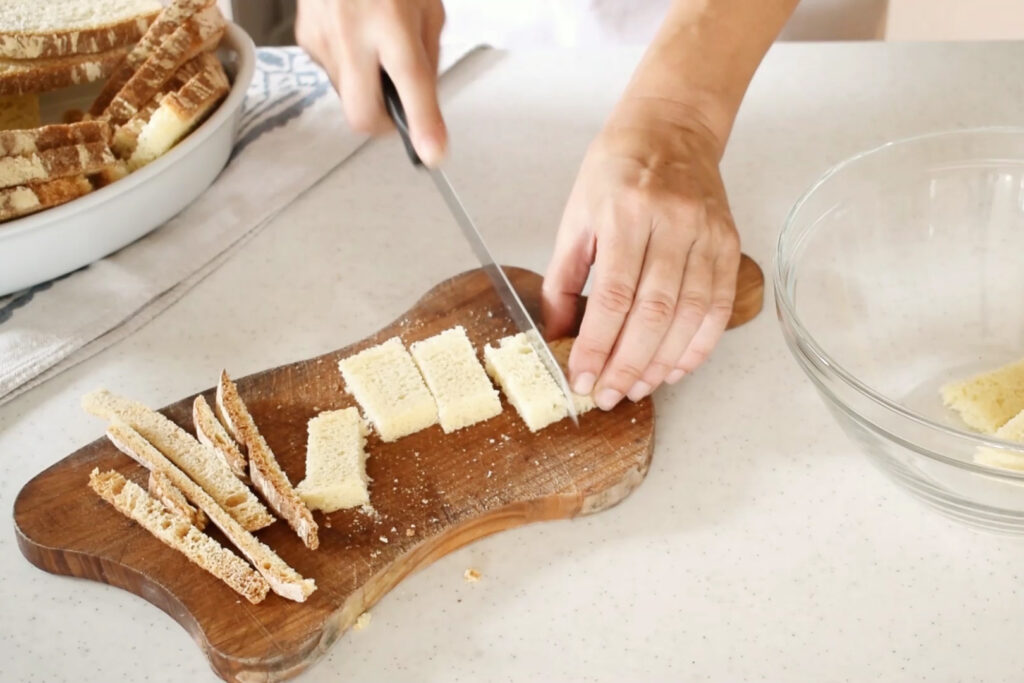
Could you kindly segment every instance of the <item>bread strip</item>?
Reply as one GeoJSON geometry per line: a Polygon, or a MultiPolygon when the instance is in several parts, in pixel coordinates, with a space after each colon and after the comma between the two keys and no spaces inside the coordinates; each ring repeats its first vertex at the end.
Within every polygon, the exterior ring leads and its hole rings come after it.
{"type": "Polygon", "coordinates": [[[149,494],[159,501],[170,511],[184,518],[201,531],[205,529],[207,519],[204,513],[190,505],[180,490],[161,472],[151,471],[147,482],[149,494]]]}
{"type": "Polygon", "coordinates": [[[213,49],[218,44],[225,29],[225,22],[217,6],[212,6],[194,16],[168,36],[145,62],[141,64],[101,114],[114,125],[121,125],[133,116],[155,95],[159,92],[183,64],[199,54],[213,49]]]}
{"type": "Polygon", "coordinates": [[[9,156],[24,156],[51,149],[75,145],[110,141],[111,127],[104,121],[82,121],[69,124],[54,124],[28,129],[0,131],[0,157],[9,156]]]}
{"type": "Polygon", "coordinates": [[[126,162],[118,160],[115,164],[107,168],[103,169],[98,173],[90,176],[90,182],[92,182],[94,189],[99,189],[125,177],[130,173],[126,162]]]}
{"type": "Polygon", "coordinates": [[[62,204],[89,193],[93,189],[90,183],[84,176],[81,175],[44,182],[34,183],[0,190],[0,222],[20,217],[62,204]]]}
{"type": "Polygon", "coordinates": [[[138,135],[135,148],[129,160],[129,168],[136,169],[151,162],[164,154],[199,125],[230,91],[230,84],[219,60],[209,52],[200,57],[204,64],[204,68],[179,89],[163,96],[138,135]]]}
{"type": "Polygon", "coordinates": [[[133,44],[141,38],[161,10],[158,0],[106,0],[102,7],[88,12],[82,11],[90,0],[47,2],[42,3],[38,0],[5,0],[0,7],[0,56],[13,59],[28,60],[103,52],[115,48],[133,44]]]}
{"type": "Polygon", "coordinates": [[[121,513],[138,523],[163,543],[185,555],[189,560],[225,583],[254,604],[261,602],[269,590],[269,583],[243,560],[192,525],[187,519],[170,511],[138,485],[130,481],[114,470],[101,473],[97,467],[90,475],[89,486],[101,497],[121,513]]]}
{"type": "Polygon", "coordinates": [[[193,423],[199,441],[216,452],[238,478],[243,481],[248,481],[247,462],[237,445],[224,428],[203,396],[198,394],[193,404],[193,423]]]}
{"type": "Polygon", "coordinates": [[[99,117],[140,66],[152,55],[165,39],[195,14],[213,5],[215,0],[173,0],[160,14],[150,26],[146,33],[120,63],[107,81],[90,108],[90,115],[99,117]]]}
{"type": "Polygon", "coordinates": [[[120,420],[137,431],[200,485],[235,519],[248,530],[262,529],[272,523],[274,519],[254,494],[234,476],[230,469],[217,455],[163,415],[137,402],[112,394],[105,390],[99,390],[85,396],[82,401],[84,410],[95,416],[111,421],[120,420]]]}
{"type": "Polygon", "coordinates": [[[307,427],[306,475],[296,488],[304,503],[312,509],[318,509],[327,512],[369,504],[368,477],[366,471],[367,454],[365,450],[366,436],[370,430],[356,408],[350,407],[340,410],[326,411],[309,420],[307,427]]]}
{"type": "Polygon", "coordinates": [[[246,448],[250,466],[250,477],[254,485],[275,512],[289,523],[308,548],[315,550],[318,546],[318,528],[309,509],[295,491],[257,427],[251,415],[226,371],[222,371],[216,395],[217,407],[226,428],[242,446],[246,448]]]}
{"type": "Polygon", "coordinates": [[[93,82],[107,77],[122,60],[127,53],[128,48],[116,48],[102,53],[54,58],[55,59],[25,61],[0,59],[0,95],[19,95],[29,93],[42,93],[78,84],[93,82]]]}
{"type": "Polygon", "coordinates": [[[218,527],[266,580],[274,592],[283,597],[302,603],[316,588],[314,580],[304,578],[288,565],[271,549],[247,531],[205,491],[165,457],[141,435],[123,422],[115,420],[107,430],[107,436],[116,447],[150,470],[163,472],[178,489],[193,503],[203,510],[214,525],[218,527]]]}
{"type": "Polygon", "coordinates": [[[192,78],[203,71],[210,58],[219,65],[219,60],[211,53],[203,53],[182,65],[174,74],[161,91],[148,102],[129,120],[115,129],[112,136],[111,146],[115,154],[120,158],[126,160],[130,158],[135,149],[139,135],[150,119],[153,113],[159,108],[161,100],[164,96],[181,88],[192,78]]]}
{"type": "Polygon", "coordinates": [[[17,186],[40,181],[47,181],[70,176],[96,173],[116,163],[115,158],[105,142],[95,142],[55,148],[24,156],[16,156],[0,157],[0,188],[17,186]]]}

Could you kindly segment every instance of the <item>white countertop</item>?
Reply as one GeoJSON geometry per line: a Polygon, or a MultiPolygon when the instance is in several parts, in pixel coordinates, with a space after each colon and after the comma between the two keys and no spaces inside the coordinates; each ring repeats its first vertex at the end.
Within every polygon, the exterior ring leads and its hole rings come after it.
{"type": "MultiPolygon", "coordinates": [[[[713,680],[717,681],[1020,680],[1024,651],[1019,642],[1024,542],[979,534],[938,516],[895,488],[847,441],[785,348],[769,298],[759,319],[727,335],[710,364],[681,384],[657,393],[657,446],[648,479],[622,505],[590,518],[528,526],[480,541],[411,576],[375,607],[369,628],[346,634],[302,680],[482,681],[487,680],[713,680]],[[482,571],[478,584],[463,582],[468,566],[482,571]]],[[[366,147],[282,213],[232,259],[156,320],[111,348],[0,409],[0,509],[10,512],[17,491],[34,474],[102,433],[101,425],[78,409],[78,396],[100,384],[159,406],[211,385],[222,365],[238,376],[345,346],[392,320],[435,282],[475,265],[427,178],[414,174],[395,138],[366,147]]],[[[1024,124],[1024,82],[1018,77],[1024,44],[870,44],[778,44],[768,56],[744,105],[723,168],[745,249],[770,273],[774,241],[790,204],[830,163],[894,137],[962,126],[1024,124]]],[[[610,50],[600,53],[476,54],[446,80],[444,104],[452,136],[451,178],[504,261],[543,271],[560,212],[582,154],[640,53],[610,50]]],[[[9,521],[0,526],[0,681],[194,681],[214,678],[199,649],[171,618],[140,598],[108,586],[46,574],[22,559],[9,521]]]]}

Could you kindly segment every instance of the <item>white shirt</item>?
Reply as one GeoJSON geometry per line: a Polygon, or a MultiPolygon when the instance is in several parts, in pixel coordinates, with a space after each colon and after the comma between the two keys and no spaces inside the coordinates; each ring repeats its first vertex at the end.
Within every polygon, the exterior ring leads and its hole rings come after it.
{"type": "MultiPolygon", "coordinates": [[[[604,44],[647,44],[653,36],[672,0],[445,0],[447,18],[444,37],[445,43],[470,44],[485,42],[493,47],[562,46],[570,47],[604,44]]],[[[802,0],[779,38],[790,40],[844,40],[878,38],[883,24],[887,0],[802,0]]]]}

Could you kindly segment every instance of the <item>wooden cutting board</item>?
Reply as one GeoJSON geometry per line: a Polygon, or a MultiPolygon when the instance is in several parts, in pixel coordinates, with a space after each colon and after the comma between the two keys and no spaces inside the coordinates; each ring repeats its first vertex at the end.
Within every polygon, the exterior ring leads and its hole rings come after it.
{"type": "MultiPolygon", "coordinates": [[[[509,405],[490,421],[446,435],[436,426],[387,445],[370,436],[368,470],[377,518],[349,510],[316,516],[320,529],[320,550],[308,551],[282,521],[257,534],[303,575],[315,579],[318,588],[304,605],[270,594],[264,602],[254,606],[108,506],[86,486],[92,468],[113,469],[144,485],[145,471],[101,437],[28,481],[15,500],[14,517],[19,546],[28,560],[45,571],[104,582],[134,592],[168,613],[190,632],[220,676],[235,681],[277,680],[295,675],[318,659],[341,634],[407,574],[478,538],[526,523],[599,512],[619,502],[641,482],[649,467],[655,423],[650,399],[634,404],[626,401],[609,413],[595,411],[581,416],[579,430],[566,419],[532,435],[509,405]]],[[[408,344],[461,323],[477,348],[513,331],[485,273],[476,269],[439,284],[399,320],[367,339],[324,356],[265,371],[238,381],[240,392],[293,484],[303,479],[307,420],[321,411],[355,404],[343,390],[336,361],[397,334],[408,344]]],[[[764,278],[754,262],[744,258],[733,326],[753,318],[761,308],[764,278]]],[[[508,268],[509,276],[529,308],[537,309],[541,278],[530,271],[508,268]]],[[[163,412],[190,432],[192,396],[166,407],[163,412]]],[[[210,534],[225,543],[218,531],[210,526],[210,534]]],[[[213,403],[213,388],[204,394],[213,403]]]]}

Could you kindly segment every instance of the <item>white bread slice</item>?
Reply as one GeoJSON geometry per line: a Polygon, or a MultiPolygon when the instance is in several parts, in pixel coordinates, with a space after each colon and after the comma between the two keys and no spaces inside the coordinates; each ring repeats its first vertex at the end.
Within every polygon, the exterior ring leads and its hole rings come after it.
{"type": "Polygon", "coordinates": [[[463,327],[456,326],[430,338],[410,344],[410,352],[436,402],[440,424],[445,434],[499,415],[502,409],[499,395],[489,380],[463,327]]]}
{"type": "Polygon", "coordinates": [[[326,411],[309,420],[307,427],[308,434],[305,477],[295,489],[309,508],[328,512],[370,504],[366,466],[367,455],[365,448],[368,427],[356,408],[350,407],[340,410],[326,411]]]}
{"type": "Polygon", "coordinates": [[[183,64],[200,54],[214,49],[223,35],[226,24],[218,8],[214,5],[194,15],[165,39],[137,69],[107,106],[102,115],[114,125],[120,125],[127,121],[161,90],[183,64]]]}
{"type": "Polygon", "coordinates": [[[195,14],[211,6],[215,0],[172,0],[157,17],[149,27],[148,31],[131,50],[113,72],[90,107],[89,113],[93,116],[100,116],[113,99],[142,64],[151,57],[164,40],[195,14]]]}
{"type": "Polygon", "coordinates": [[[144,35],[150,24],[163,7],[157,0],[5,0],[0,6],[0,56],[14,59],[29,60],[101,52],[135,43],[144,35]]]}
{"type": "MultiPolygon", "coordinates": [[[[555,359],[564,373],[568,376],[568,362],[574,340],[572,337],[564,337],[547,343],[555,359]]],[[[576,415],[581,415],[597,407],[592,396],[572,393],[576,415]]]]}
{"type": "Polygon", "coordinates": [[[90,475],[89,486],[101,497],[121,513],[137,522],[163,543],[185,555],[189,560],[225,583],[254,604],[261,602],[269,590],[269,583],[242,559],[194,526],[186,518],[171,512],[139,486],[114,470],[101,473],[97,467],[90,475]]]}
{"type": "Polygon", "coordinates": [[[32,94],[0,96],[0,131],[35,128],[41,125],[40,107],[38,94],[32,94]]]}
{"type": "Polygon", "coordinates": [[[274,592],[283,597],[302,603],[316,588],[314,580],[304,578],[284,561],[271,549],[246,530],[205,491],[169,460],[141,435],[123,422],[115,420],[108,428],[107,435],[114,445],[148,469],[162,471],[185,496],[203,511],[267,581],[274,592]]]}
{"type": "Polygon", "coordinates": [[[127,160],[135,150],[139,135],[155,111],[159,108],[161,99],[166,95],[181,88],[192,78],[201,72],[206,65],[208,59],[213,59],[219,66],[219,60],[211,53],[203,53],[182,65],[174,74],[161,91],[148,102],[129,120],[115,129],[112,136],[111,145],[112,149],[119,158],[127,160]]]}
{"type": "Polygon", "coordinates": [[[243,526],[248,530],[262,529],[272,523],[274,519],[254,494],[238,480],[219,456],[163,415],[139,403],[100,389],[82,398],[83,408],[92,415],[111,421],[120,420],[138,432],[191,477],[243,526]]]}
{"type": "Polygon", "coordinates": [[[89,177],[90,181],[93,185],[94,189],[99,189],[126,177],[129,173],[127,163],[121,160],[117,160],[114,164],[89,177]]]}
{"type": "Polygon", "coordinates": [[[971,427],[986,434],[995,434],[997,430],[1024,409],[1024,359],[964,380],[947,384],[939,390],[945,404],[958,412],[965,423],[971,427]]]}
{"type": "Polygon", "coordinates": [[[568,416],[565,398],[540,358],[529,342],[525,332],[499,339],[497,348],[488,344],[484,349],[485,364],[488,372],[501,387],[507,398],[531,431],[537,431],[568,416]]]}
{"type": "Polygon", "coordinates": [[[29,93],[43,93],[77,84],[91,83],[107,77],[121,61],[127,53],[128,48],[122,47],[99,53],[37,60],[15,60],[0,58],[0,95],[19,95],[29,93]]]}
{"type": "Polygon", "coordinates": [[[30,184],[0,190],[0,223],[9,220],[62,204],[89,193],[93,189],[91,184],[83,175],[30,184]]]}
{"type": "Polygon", "coordinates": [[[147,484],[148,493],[159,501],[170,511],[183,517],[191,524],[201,531],[205,529],[207,522],[205,514],[188,503],[181,491],[174,486],[164,473],[157,471],[150,471],[147,484]]]}
{"type": "Polygon", "coordinates": [[[55,124],[26,129],[8,130],[0,131],[0,157],[9,156],[25,156],[47,150],[74,145],[105,142],[109,141],[111,134],[110,126],[106,122],[98,121],[83,121],[69,124],[55,124]]]}
{"type": "Polygon", "coordinates": [[[203,396],[198,394],[193,405],[193,423],[199,441],[208,447],[213,449],[239,479],[248,483],[247,461],[238,446],[225,429],[203,396]]]}
{"type": "Polygon", "coordinates": [[[393,337],[381,344],[364,350],[340,361],[338,365],[349,393],[353,395],[383,441],[390,442],[436,424],[438,420],[437,406],[412,358],[398,337],[393,337]]]}
{"type": "Polygon", "coordinates": [[[164,95],[144,126],[140,130],[134,150],[129,160],[129,167],[136,170],[164,154],[202,122],[230,91],[230,83],[217,57],[211,53],[204,53],[201,57],[204,62],[202,71],[177,90],[164,95]]]}
{"type": "Polygon", "coordinates": [[[295,491],[287,476],[281,468],[269,446],[259,431],[252,417],[238,392],[237,387],[223,370],[217,387],[216,404],[225,427],[246,450],[248,457],[250,478],[255,488],[261,493],[272,509],[288,523],[307,547],[313,551],[318,547],[318,528],[309,509],[295,491]]]}
{"type": "Polygon", "coordinates": [[[10,187],[71,176],[93,174],[115,164],[116,159],[105,142],[93,142],[43,150],[29,155],[0,157],[0,188],[10,187]]]}

